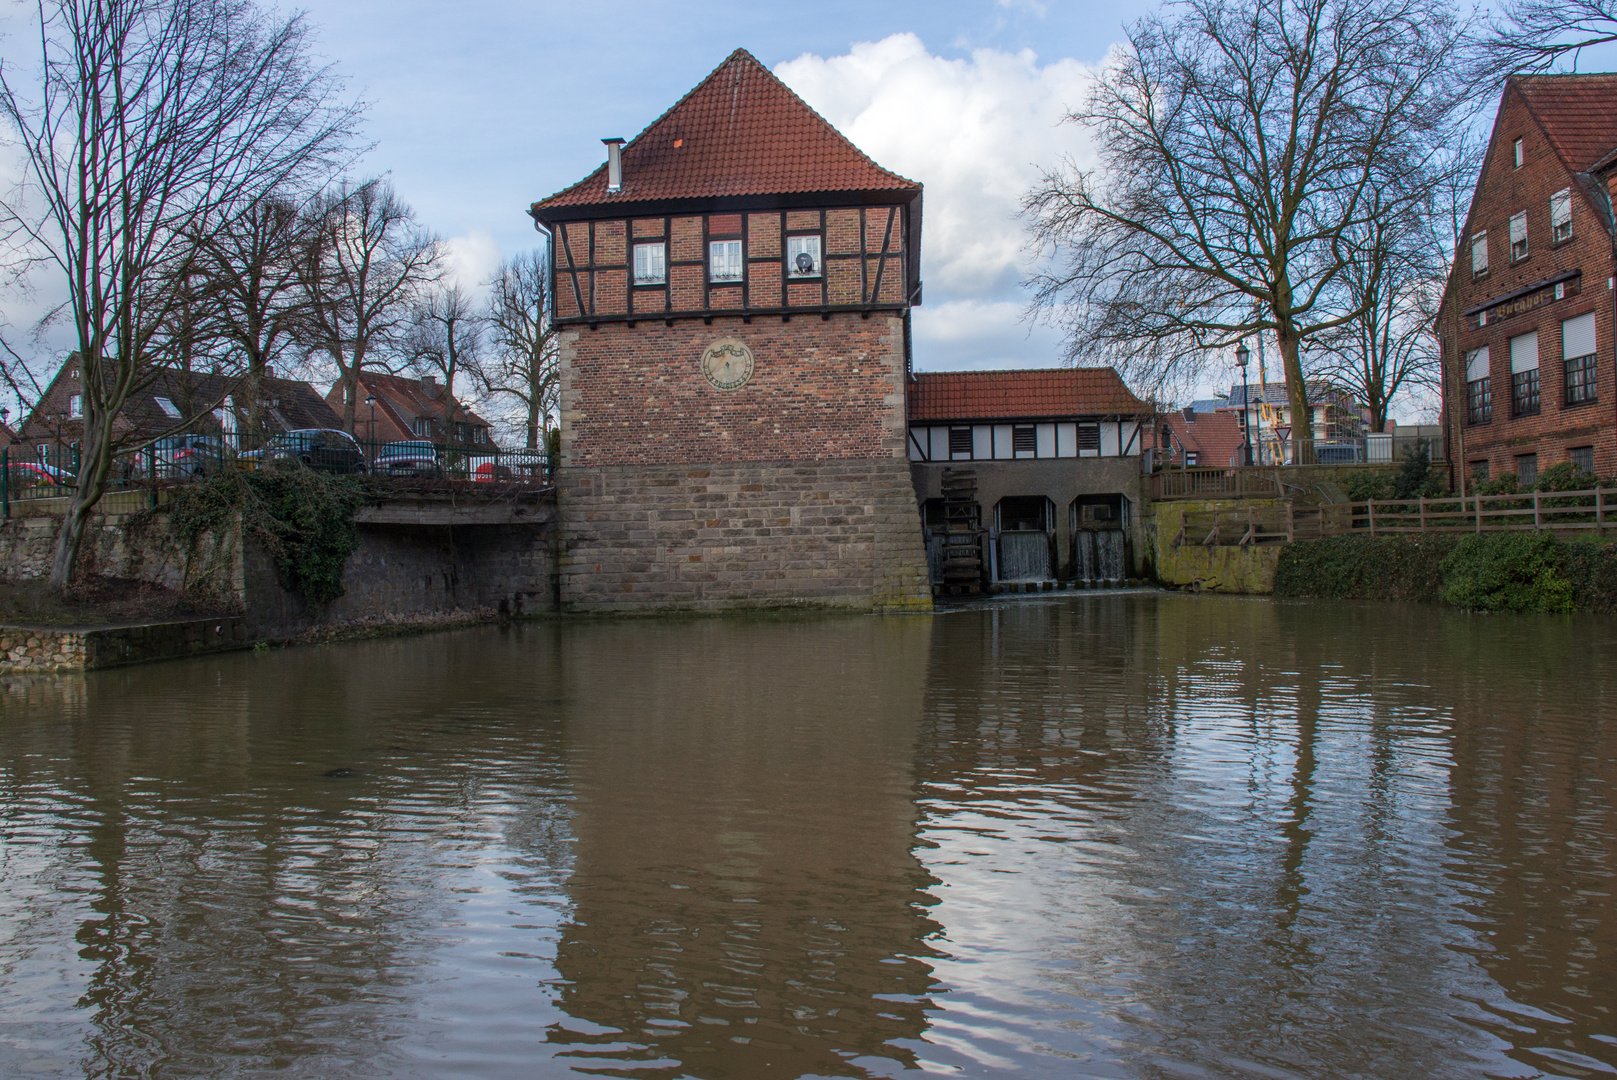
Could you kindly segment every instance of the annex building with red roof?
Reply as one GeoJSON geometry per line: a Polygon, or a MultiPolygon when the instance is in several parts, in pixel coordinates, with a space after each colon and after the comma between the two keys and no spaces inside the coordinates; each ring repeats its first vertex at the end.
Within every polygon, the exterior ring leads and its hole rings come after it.
{"type": "Polygon", "coordinates": [[[1568,462],[1603,477],[1617,473],[1617,330],[1613,320],[1614,239],[1617,235],[1611,200],[1617,177],[1617,73],[1514,76],[1507,80],[1437,324],[1444,360],[1444,421],[1449,461],[1462,462],[1466,478],[1496,478],[1512,472],[1525,484],[1548,466],[1568,462]]]}

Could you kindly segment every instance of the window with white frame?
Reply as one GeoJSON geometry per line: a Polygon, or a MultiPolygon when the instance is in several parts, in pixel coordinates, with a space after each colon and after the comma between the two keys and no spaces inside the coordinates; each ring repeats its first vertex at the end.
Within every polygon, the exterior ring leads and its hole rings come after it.
{"type": "Polygon", "coordinates": [[[788,236],[786,245],[787,267],[788,277],[797,278],[819,277],[821,272],[821,236],[817,235],[788,236]]]}
{"type": "Polygon", "coordinates": [[[1520,416],[1540,413],[1540,399],[1538,337],[1537,330],[1511,338],[1510,343],[1510,357],[1512,377],[1512,397],[1513,415],[1520,416]]]}
{"type": "Polygon", "coordinates": [[[663,242],[639,243],[634,245],[634,284],[639,285],[662,284],[666,283],[666,248],[663,242]]]}
{"type": "Polygon", "coordinates": [[[1489,349],[1485,346],[1468,353],[1466,360],[1468,419],[1469,424],[1481,424],[1491,421],[1491,390],[1489,349]]]}
{"type": "Polygon", "coordinates": [[[1517,261],[1526,257],[1528,253],[1527,222],[1527,216],[1525,211],[1518,213],[1511,218],[1509,223],[1512,261],[1517,261]]]}
{"type": "Polygon", "coordinates": [[[70,418],[80,418],[83,414],[83,407],[82,396],[77,394],[69,396],[69,406],[68,413],[70,418]]]}
{"type": "Polygon", "coordinates": [[[1551,239],[1553,244],[1563,241],[1571,237],[1571,188],[1564,188],[1552,195],[1550,201],[1551,239]]]}
{"type": "Polygon", "coordinates": [[[1485,230],[1474,235],[1471,242],[1471,256],[1473,277],[1480,276],[1488,271],[1488,257],[1487,234],[1485,230]]]}
{"type": "Polygon", "coordinates": [[[1524,163],[1524,155],[1523,140],[1520,138],[1516,138],[1513,144],[1513,156],[1514,166],[1520,168],[1524,163]]]}
{"type": "Polygon", "coordinates": [[[1568,406],[1597,401],[1595,312],[1590,312],[1562,322],[1566,399],[1568,406]]]}
{"type": "Polygon", "coordinates": [[[155,396],[153,400],[162,412],[167,416],[171,418],[177,419],[183,416],[181,412],[169,398],[162,396],[155,396]]]}
{"type": "Polygon", "coordinates": [[[737,240],[710,241],[709,248],[710,280],[714,282],[738,282],[742,280],[743,268],[742,241],[737,240]]]}

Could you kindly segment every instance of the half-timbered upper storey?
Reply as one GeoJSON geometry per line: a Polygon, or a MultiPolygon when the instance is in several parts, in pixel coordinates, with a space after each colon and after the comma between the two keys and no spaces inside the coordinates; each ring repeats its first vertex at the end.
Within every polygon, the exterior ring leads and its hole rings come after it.
{"type": "Polygon", "coordinates": [[[908,455],[911,462],[942,462],[1139,456],[1149,438],[1151,410],[1129,390],[1112,368],[1092,368],[916,373],[907,393],[909,428],[908,455]]]}
{"type": "Polygon", "coordinates": [[[877,166],[746,51],[738,49],[699,85],[631,141],[606,140],[609,160],[583,181],[532,206],[530,213],[552,236],[552,278],[555,322],[562,325],[699,317],[905,310],[920,301],[919,258],[922,186],[877,166]]]}

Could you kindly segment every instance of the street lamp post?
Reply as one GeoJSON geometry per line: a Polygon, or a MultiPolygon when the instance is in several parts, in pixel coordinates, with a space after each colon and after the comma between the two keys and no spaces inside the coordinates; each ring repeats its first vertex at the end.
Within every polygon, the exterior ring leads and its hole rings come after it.
{"type": "Polygon", "coordinates": [[[1236,363],[1242,372],[1243,394],[1242,416],[1245,451],[1245,464],[1251,466],[1253,462],[1250,415],[1248,415],[1251,405],[1247,377],[1247,370],[1251,355],[1243,340],[1238,346],[1235,353],[1236,363]]]}
{"type": "Polygon", "coordinates": [[[374,411],[376,399],[374,395],[367,395],[366,402],[369,409],[369,418],[368,441],[370,444],[371,455],[374,459],[375,453],[374,411]]]}

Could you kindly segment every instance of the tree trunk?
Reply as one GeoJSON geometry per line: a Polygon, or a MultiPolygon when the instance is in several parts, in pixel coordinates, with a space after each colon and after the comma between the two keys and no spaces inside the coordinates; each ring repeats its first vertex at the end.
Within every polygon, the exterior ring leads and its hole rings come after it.
{"type": "MultiPolygon", "coordinates": [[[[91,414],[97,411],[86,396],[86,408],[77,481],[56,539],[48,587],[60,592],[73,582],[86,524],[93,510],[104,494],[110,463],[109,457],[110,434],[101,430],[103,424],[98,420],[93,422],[91,414]]],[[[110,419],[105,425],[110,428],[110,419]]]]}
{"type": "Polygon", "coordinates": [[[1292,464],[1313,464],[1315,459],[1312,419],[1305,380],[1300,361],[1300,339],[1289,329],[1283,328],[1277,333],[1291,416],[1292,464]]]}

